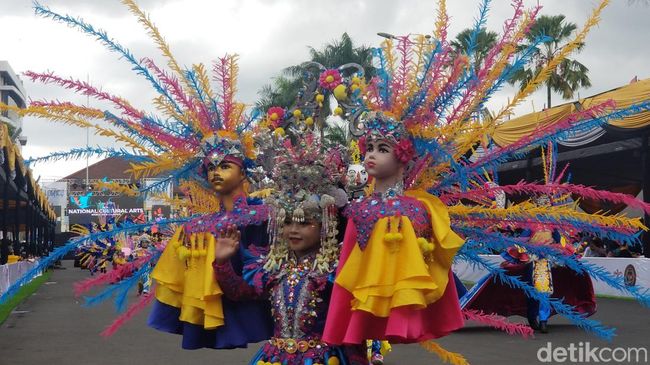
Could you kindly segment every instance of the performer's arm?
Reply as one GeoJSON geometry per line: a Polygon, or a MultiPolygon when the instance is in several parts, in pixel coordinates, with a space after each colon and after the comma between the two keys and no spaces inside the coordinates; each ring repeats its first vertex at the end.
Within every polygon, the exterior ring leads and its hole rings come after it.
{"type": "Polygon", "coordinates": [[[260,299],[264,296],[262,290],[259,290],[249,285],[244,281],[242,277],[235,272],[229,260],[224,263],[219,263],[215,260],[213,264],[215,272],[216,279],[227,298],[233,300],[237,301],[241,300],[260,299]]]}
{"type": "Polygon", "coordinates": [[[215,259],[213,263],[216,279],[227,298],[235,300],[257,299],[261,298],[263,292],[261,288],[257,289],[249,285],[244,280],[233,268],[230,260],[239,250],[241,234],[235,225],[227,227],[225,231],[220,233],[216,240],[215,253],[215,259]]]}

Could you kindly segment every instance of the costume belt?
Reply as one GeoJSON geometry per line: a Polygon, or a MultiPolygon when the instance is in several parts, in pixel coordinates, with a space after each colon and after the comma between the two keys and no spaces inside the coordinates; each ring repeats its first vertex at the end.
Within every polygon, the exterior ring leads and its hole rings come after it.
{"type": "Polygon", "coordinates": [[[311,339],[302,339],[284,338],[280,338],[272,337],[269,341],[272,345],[279,349],[291,354],[298,352],[302,352],[303,353],[311,349],[315,348],[319,349],[328,346],[319,340],[311,339]]]}

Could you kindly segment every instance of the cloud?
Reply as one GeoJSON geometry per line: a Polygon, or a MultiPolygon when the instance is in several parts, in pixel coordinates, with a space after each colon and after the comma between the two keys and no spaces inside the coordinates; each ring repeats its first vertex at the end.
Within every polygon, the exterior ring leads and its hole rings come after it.
{"type": "MultiPolygon", "coordinates": [[[[121,17],[128,14],[128,9],[118,1],[108,0],[95,1],[75,0],[38,0],[41,5],[51,8],[53,10],[71,14],[78,15],[82,13],[86,14],[101,13],[106,16],[115,17],[121,17]]],[[[1,8],[3,16],[12,15],[23,15],[28,12],[32,12],[32,6],[33,2],[30,0],[3,0],[1,8]]],[[[147,9],[153,6],[161,6],[175,0],[136,0],[136,2],[142,9],[147,9]]]]}
{"type": "MultiPolygon", "coordinates": [[[[347,31],[356,43],[371,46],[377,45],[381,40],[375,33],[384,32],[395,34],[432,33],[437,9],[433,0],[406,0],[398,2],[390,0],[366,1],[335,0],[329,1],[269,0],[138,0],[138,4],[149,14],[164,36],[182,67],[201,62],[207,64],[226,53],[238,53],[240,57],[239,95],[244,102],[255,103],[258,90],[277,76],[284,67],[300,63],[308,58],[308,46],[319,48],[347,31]]],[[[2,0],[0,4],[0,32],[3,36],[1,58],[7,59],[17,72],[53,70],[61,75],[90,81],[104,90],[124,97],[140,108],[150,110],[150,99],[154,95],[146,81],[132,72],[129,64],[91,38],[62,24],[35,16],[29,0],[2,0]]],[[[636,75],[642,78],[650,76],[647,64],[650,54],[646,39],[649,29],[650,6],[623,0],[613,0],[603,15],[601,24],[589,34],[586,48],[574,57],[590,68],[593,87],[579,92],[582,97],[623,85],[636,75]]],[[[138,57],[152,57],[159,65],[166,62],[136,20],[119,1],[43,0],[43,4],[59,12],[80,16],[98,28],[104,29],[138,57]]],[[[23,151],[24,156],[36,156],[47,152],[85,145],[85,131],[28,118],[23,123],[28,142],[23,151]]],[[[565,14],[567,19],[581,26],[597,1],[542,0],[543,14],[565,14]]],[[[448,1],[452,24],[449,31],[451,36],[472,25],[477,13],[478,1],[448,1]]],[[[86,99],[51,86],[24,81],[29,97],[36,99],[70,100],[84,104],[86,99]]],[[[493,1],[487,26],[498,32],[504,21],[513,11],[508,1],[493,1]]],[[[79,167],[72,164],[54,164],[36,167],[36,173],[45,176],[64,176],[79,167]]],[[[545,101],[544,92],[538,92],[515,111],[520,114],[531,111],[533,103],[538,111],[545,101]]],[[[491,109],[499,109],[515,91],[512,87],[506,87],[488,104],[491,109]]],[[[91,144],[107,144],[106,140],[91,136],[91,144]]],[[[531,0],[526,5],[533,6],[538,2],[531,0]]],[[[559,96],[554,96],[555,103],[561,103],[559,96]]]]}

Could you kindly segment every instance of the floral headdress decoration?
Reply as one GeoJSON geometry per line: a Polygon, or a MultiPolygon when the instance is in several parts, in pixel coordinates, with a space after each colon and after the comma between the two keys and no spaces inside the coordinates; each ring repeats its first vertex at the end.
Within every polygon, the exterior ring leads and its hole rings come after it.
{"type": "Polygon", "coordinates": [[[303,86],[297,95],[294,104],[286,110],[282,107],[276,106],[269,108],[262,124],[272,130],[275,135],[282,136],[290,129],[312,129],[316,127],[323,128],[325,120],[329,116],[323,111],[327,111],[336,116],[342,116],[344,112],[360,102],[356,99],[360,98],[365,87],[364,68],[354,63],[349,63],[334,69],[329,69],[316,62],[308,62],[301,65],[303,71],[303,86]],[[330,111],[328,107],[330,98],[337,100],[338,106],[330,111]]]}
{"type": "Polygon", "coordinates": [[[393,145],[395,155],[400,162],[407,164],[412,161],[415,155],[415,150],[404,125],[386,113],[375,111],[367,112],[361,115],[361,119],[366,130],[364,135],[359,138],[359,146],[362,154],[365,154],[366,148],[366,142],[373,141],[383,140],[393,145]]]}

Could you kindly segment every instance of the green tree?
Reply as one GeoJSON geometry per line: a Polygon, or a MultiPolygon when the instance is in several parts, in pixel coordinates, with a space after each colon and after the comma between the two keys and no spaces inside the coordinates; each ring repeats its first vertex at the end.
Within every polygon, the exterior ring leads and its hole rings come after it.
{"type": "MultiPolygon", "coordinates": [[[[356,47],[353,41],[347,33],[343,33],[340,39],[325,45],[322,49],[318,50],[313,47],[309,47],[310,59],[306,61],[318,62],[327,68],[334,68],[349,63],[355,63],[360,64],[364,68],[366,79],[368,79],[374,75],[374,69],[372,66],[372,48],[364,46],[356,47]]],[[[288,108],[293,104],[303,84],[302,76],[305,70],[300,65],[296,65],[285,68],[280,76],[274,78],[273,83],[264,86],[258,93],[260,97],[257,103],[257,107],[262,110],[266,110],[272,106],[277,106],[288,108]]]]}
{"type": "MultiPolygon", "coordinates": [[[[576,24],[565,21],[565,15],[558,15],[554,16],[540,16],[531,28],[527,38],[530,45],[537,37],[544,36],[552,37],[550,41],[542,43],[535,48],[533,57],[530,66],[518,71],[510,81],[511,84],[518,84],[522,90],[548,63],[552,59],[561,51],[565,44],[563,44],[577,28],[576,24]]],[[[552,104],[552,92],[559,93],[565,100],[574,98],[574,92],[583,87],[590,87],[591,83],[588,74],[588,68],[577,60],[566,58],[553,71],[544,84],[547,90],[547,107],[550,108],[552,104]]],[[[580,43],[576,49],[580,50],[584,47],[584,43],[580,43]]]]}
{"type": "Polygon", "coordinates": [[[337,124],[333,124],[325,127],[324,136],[324,143],[327,148],[331,148],[337,146],[342,146],[346,147],[349,145],[351,138],[348,127],[337,124]]]}
{"type": "MultiPolygon", "coordinates": [[[[474,69],[478,69],[482,65],[485,58],[489,52],[496,44],[498,35],[497,32],[489,31],[485,28],[481,28],[476,38],[476,42],[471,57],[471,61],[474,69]]],[[[470,38],[473,32],[471,27],[460,32],[451,43],[454,51],[460,54],[468,54],[470,46],[470,38]]]]}

